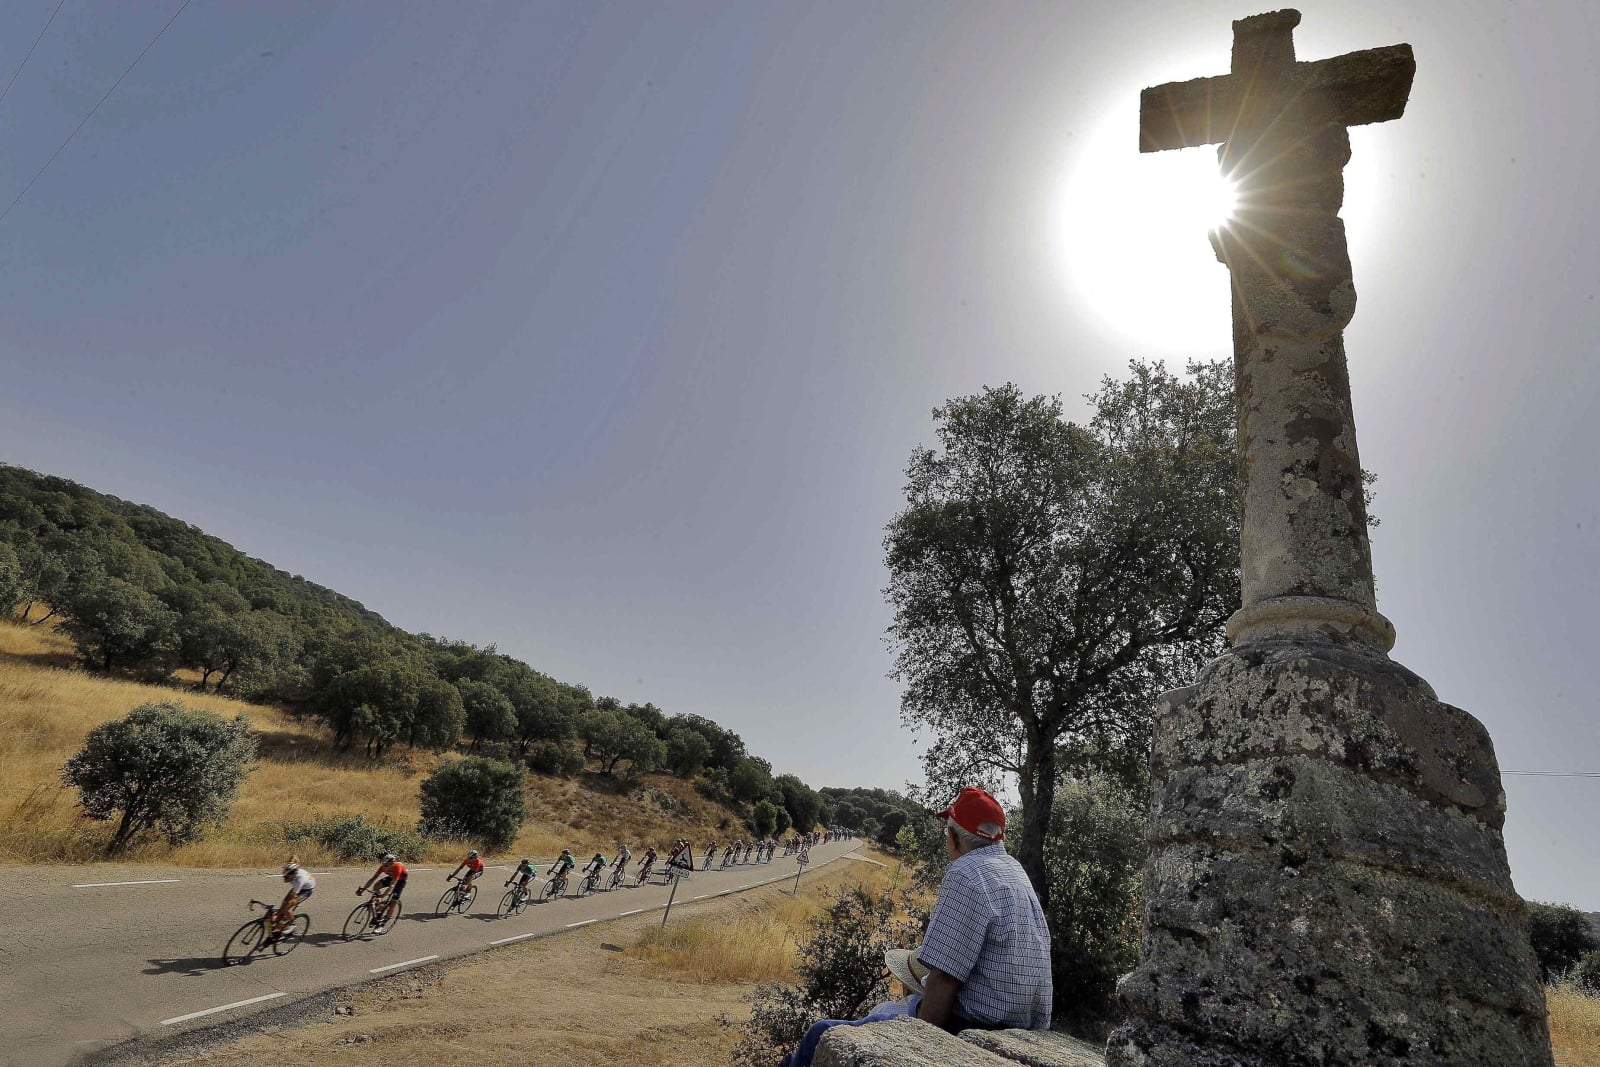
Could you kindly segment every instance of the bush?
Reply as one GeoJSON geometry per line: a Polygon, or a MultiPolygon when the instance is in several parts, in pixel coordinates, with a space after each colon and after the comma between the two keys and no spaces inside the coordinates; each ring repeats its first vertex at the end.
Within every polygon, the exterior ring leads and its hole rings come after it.
{"type": "Polygon", "coordinates": [[[1529,923],[1529,938],[1541,968],[1543,981],[1547,984],[1570,969],[1584,956],[1600,948],[1600,938],[1596,937],[1594,927],[1584,913],[1569,905],[1534,902],[1528,902],[1529,923]]]}
{"type": "Polygon", "coordinates": [[[903,909],[903,902],[890,893],[875,895],[859,887],[829,895],[829,908],[810,922],[810,936],[798,947],[797,985],[764,983],[745,999],[753,1009],[733,1053],[734,1062],[742,1067],[768,1067],[799,1042],[811,1024],[821,1019],[857,1019],[887,995],[887,977],[882,958],[887,949],[917,944],[918,922],[903,909]]]}
{"type": "Polygon", "coordinates": [[[420,785],[420,832],[424,837],[474,839],[488,850],[503,850],[514,842],[526,813],[524,795],[524,771],[513,763],[470,756],[462,760],[443,764],[420,785]]]}
{"type": "Polygon", "coordinates": [[[173,845],[200,839],[207,825],[220,825],[230,809],[256,752],[256,739],[244,715],[229,721],[209,712],[190,709],[175,701],[136,706],[124,719],[104,723],[90,732],[81,751],[66,762],[62,772],[64,783],[80,791],[80,805],[91,820],[110,821],[119,811],[123,814],[107,847],[110,854],[119,853],[145,834],[160,833],[173,845]]]}
{"type": "Polygon", "coordinates": [[[1055,1019],[1083,1033],[1101,1033],[1114,1020],[1115,981],[1137,963],[1142,871],[1147,851],[1145,806],[1127,790],[1107,780],[1078,781],[1062,780],[1054,801],[1051,829],[1045,844],[1044,864],[1052,888],[1046,913],[1050,929],[1055,1019]]]}
{"type": "Polygon", "coordinates": [[[752,810],[751,828],[756,836],[764,839],[770,837],[777,832],[778,816],[778,808],[768,800],[760,800],[754,806],[752,810]]]}
{"type": "Polygon", "coordinates": [[[585,766],[585,759],[572,745],[563,742],[544,741],[531,744],[526,760],[528,767],[538,773],[570,777],[581,772],[585,766]]]}
{"type": "Polygon", "coordinates": [[[1591,951],[1583,956],[1575,966],[1570,975],[1573,985],[1582,992],[1592,997],[1600,997],[1600,951],[1591,951]]]}
{"type": "Polygon", "coordinates": [[[377,862],[384,854],[392,852],[407,862],[420,858],[424,846],[421,838],[410,830],[367,822],[363,814],[352,816],[319,816],[307,821],[286,823],[283,828],[284,838],[291,842],[310,841],[345,861],[377,862]]]}

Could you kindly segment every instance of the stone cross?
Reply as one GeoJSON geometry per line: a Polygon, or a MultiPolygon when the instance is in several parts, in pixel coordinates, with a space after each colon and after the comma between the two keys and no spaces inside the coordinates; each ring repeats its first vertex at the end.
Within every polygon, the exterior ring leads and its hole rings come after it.
{"type": "Polygon", "coordinates": [[[1235,21],[1231,74],[1148,88],[1141,94],[1141,152],[1218,144],[1222,170],[1238,192],[1235,217],[1212,235],[1217,254],[1231,272],[1245,516],[1241,535],[1243,608],[1228,624],[1234,641],[1327,626],[1356,634],[1386,650],[1393,645],[1393,629],[1376,611],[1365,505],[1342,335],[1353,314],[1355,297],[1343,225],[1338,216],[1343,196],[1342,170],[1351,155],[1347,127],[1396,119],[1404,112],[1416,65],[1409,45],[1396,45],[1309,63],[1295,61],[1292,33],[1301,16],[1290,9],[1235,21]]]}
{"type": "Polygon", "coordinates": [[[1242,607],[1227,623],[1232,645],[1203,668],[1194,685],[1163,695],[1153,722],[1151,811],[1139,964],[1117,987],[1128,1013],[1106,1047],[1108,1067],[1551,1067],[1543,989],[1503,842],[1504,794],[1491,740],[1481,724],[1388,656],[1394,630],[1376,611],[1364,499],[1343,341],[1356,302],[1340,210],[1351,125],[1395,119],[1403,112],[1415,66],[1405,45],[1309,63],[1295,62],[1291,35],[1301,16],[1287,10],[1236,21],[1231,74],[1146,90],[1141,100],[1141,148],[1151,151],[1221,142],[1221,168],[1239,187],[1238,213],[1212,239],[1231,275],[1243,515],[1241,534],[1242,607]]]}

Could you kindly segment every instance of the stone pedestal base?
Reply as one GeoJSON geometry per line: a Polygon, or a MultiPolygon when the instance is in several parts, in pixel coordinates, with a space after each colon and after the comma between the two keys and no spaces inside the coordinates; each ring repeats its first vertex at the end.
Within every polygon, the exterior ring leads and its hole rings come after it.
{"type": "Polygon", "coordinates": [[[1131,1013],[1107,1046],[1110,1067],[1424,1067],[1547,1067],[1552,1064],[1542,986],[1526,936],[1524,907],[1512,888],[1501,833],[1505,803],[1490,739],[1473,717],[1439,701],[1426,682],[1368,646],[1303,640],[1256,642],[1232,649],[1207,667],[1197,685],[1168,695],[1160,711],[1153,763],[1155,786],[1141,963],[1118,987],[1131,1013]]]}

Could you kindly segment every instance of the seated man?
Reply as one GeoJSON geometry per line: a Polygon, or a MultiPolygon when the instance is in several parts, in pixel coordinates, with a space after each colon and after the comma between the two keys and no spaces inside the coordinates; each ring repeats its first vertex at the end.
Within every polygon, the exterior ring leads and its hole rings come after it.
{"type": "Polygon", "coordinates": [[[1022,868],[1002,847],[1006,815],[997,801],[981,788],[967,787],[938,817],[945,819],[945,847],[949,862],[923,942],[914,955],[927,974],[921,977],[922,993],[891,1011],[856,1020],[822,1020],[811,1027],[798,1049],[784,1059],[784,1067],[809,1067],[819,1041],[831,1026],[854,1025],[910,1014],[954,1033],[964,1029],[1049,1029],[1052,997],[1049,931],[1038,899],[1022,868]]]}

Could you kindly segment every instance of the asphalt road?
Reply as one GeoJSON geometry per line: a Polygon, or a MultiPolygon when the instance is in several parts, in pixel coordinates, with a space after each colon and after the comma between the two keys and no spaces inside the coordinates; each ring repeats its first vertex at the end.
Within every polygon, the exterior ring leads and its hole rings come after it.
{"type": "MultiPolygon", "coordinates": [[[[495,918],[509,868],[486,869],[472,913],[438,918],[433,913],[449,869],[413,867],[401,920],[383,937],[346,942],[340,931],[371,868],[316,870],[316,893],[300,910],[312,919],[309,934],[295,952],[280,958],[268,954],[239,967],[223,967],[220,958],[229,936],[254,914],[246,908],[250,898],[279,901],[284,887],[275,872],[116,866],[54,867],[0,865],[0,1061],[7,1067],[58,1067],[105,1046],[140,1035],[207,1026],[300,996],[515,941],[666,906],[668,889],[658,884],[533,905],[514,918],[495,918]]],[[[772,862],[697,873],[680,883],[672,911],[700,900],[795,878],[796,860],[779,852],[772,862]]],[[[859,847],[853,842],[812,848],[810,870],[859,847]]]]}

